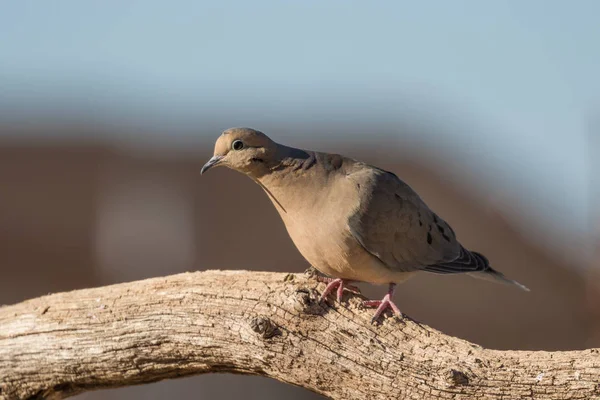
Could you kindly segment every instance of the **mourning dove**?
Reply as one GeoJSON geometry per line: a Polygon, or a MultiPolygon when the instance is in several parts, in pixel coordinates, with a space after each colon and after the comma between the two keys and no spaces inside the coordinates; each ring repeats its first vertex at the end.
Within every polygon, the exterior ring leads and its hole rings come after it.
{"type": "Polygon", "coordinates": [[[374,321],[388,308],[401,317],[400,309],[392,301],[395,285],[404,281],[420,270],[440,274],[468,273],[487,279],[516,285],[524,290],[528,289],[491,268],[487,259],[479,253],[465,249],[458,241],[452,228],[429,208],[411,187],[392,173],[356,160],[339,155],[298,149],[276,143],[263,133],[249,128],[232,128],[223,132],[216,142],[213,157],[202,167],[201,174],[216,166],[225,166],[247,175],[264,189],[279,213],[292,240],[302,255],[314,268],[331,277],[320,300],[324,300],[336,288],[339,301],[345,286],[352,282],[366,282],[376,284],[389,284],[389,291],[382,300],[364,302],[365,306],[376,307],[374,321]]]}

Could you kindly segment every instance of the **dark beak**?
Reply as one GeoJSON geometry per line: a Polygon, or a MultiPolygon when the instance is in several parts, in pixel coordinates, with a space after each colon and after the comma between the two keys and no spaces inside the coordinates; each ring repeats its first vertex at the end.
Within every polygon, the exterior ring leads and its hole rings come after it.
{"type": "Polygon", "coordinates": [[[200,173],[202,174],[211,168],[216,165],[222,160],[223,156],[220,156],[216,155],[209,159],[209,160],[202,168],[200,173]]]}

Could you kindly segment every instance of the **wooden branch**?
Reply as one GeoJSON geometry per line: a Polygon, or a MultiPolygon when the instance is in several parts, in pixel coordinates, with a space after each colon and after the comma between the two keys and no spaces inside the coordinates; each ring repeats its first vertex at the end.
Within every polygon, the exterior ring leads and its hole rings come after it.
{"type": "Polygon", "coordinates": [[[303,275],[238,271],[206,271],[50,295],[0,308],[0,399],[59,399],[90,390],[138,384],[208,372],[225,372],[268,376],[336,399],[600,399],[600,356],[598,350],[555,352],[500,351],[488,350],[407,319],[388,318],[380,325],[371,325],[372,310],[361,310],[359,297],[349,294],[346,305],[320,306],[316,300],[323,285],[303,275]]]}

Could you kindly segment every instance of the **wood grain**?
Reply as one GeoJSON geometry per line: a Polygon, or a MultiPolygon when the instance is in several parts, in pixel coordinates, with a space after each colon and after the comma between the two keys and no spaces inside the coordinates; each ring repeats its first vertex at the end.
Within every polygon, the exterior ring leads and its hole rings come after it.
{"type": "Polygon", "coordinates": [[[0,308],[0,399],[60,399],[86,391],[145,383],[203,373],[224,372],[266,376],[311,390],[333,399],[600,399],[600,355],[598,349],[558,352],[502,351],[490,350],[444,334],[409,319],[388,318],[378,325],[370,324],[373,311],[360,308],[360,296],[345,294],[345,304],[319,305],[316,300],[324,285],[304,275],[239,271],[206,271],[49,295],[0,308]]]}

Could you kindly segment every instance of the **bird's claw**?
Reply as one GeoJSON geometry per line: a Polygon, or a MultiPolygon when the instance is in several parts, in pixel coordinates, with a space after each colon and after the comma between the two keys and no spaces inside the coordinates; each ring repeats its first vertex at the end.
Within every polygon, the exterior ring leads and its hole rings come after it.
{"type": "Polygon", "coordinates": [[[320,298],[318,302],[323,302],[327,297],[330,293],[336,290],[336,295],[338,302],[341,302],[344,289],[360,294],[360,290],[356,286],[348,285],[346,280],[340,279],[328,278],[330,277],[317,276],[317,280],[321,282],[328,283],[320,298]]]}
{"type": "MultiPolygon", "coordinates": [[[[326,287],[319,299],[319,303],[324,302],[328,295],[332,293],[335,289],[337,301],[341,303],[344,289],[360,294],[360,290],[356,287],[348,284],[348,281],[340,278],[332,278],[318,275],[316,279],[320,282],[328,283],[326,287]]],[[[392,300],[392,298],[396,284],[390,284],[388,292],[383,298],[382,300],[367,300],[362,302],[363,307],[375,307],[377,308],[371,321],[372,323],[376,322],[386,309],[390,308],[397,317],[402,318],[403,316],[400,310],[392,300]]]]}
{"type": "Polygon", "coordinates": [[[377,307],[377,308],[371,322],[376,322],[381,315],[387,308],[391,308],[394,313],[397,317],[402,318],[402,314],[398,307],[388,297],[387,299],[388,295],[386,295],[383,300],[377,300],[365,301],[361,304],[366,307],[377,307]]]}
{"type": "Polygon", "coordinates": [[[392,300],[393,293],[395,285],[390,285],[390,291],[386,294],[382,300],[373,300],[363,301],[363,306],[368,307],[377,307],[374,315],[371,321],[372,323],[376,322],[381,315],[386,309],[391,308],[393,312],[397,317],[402,318],[402,314],[400,310],[395,304],[392,300]]]}

